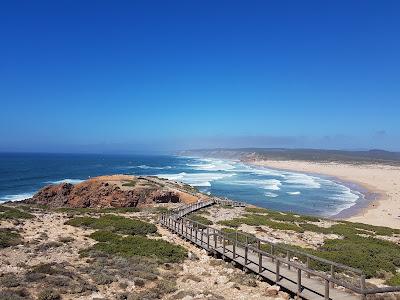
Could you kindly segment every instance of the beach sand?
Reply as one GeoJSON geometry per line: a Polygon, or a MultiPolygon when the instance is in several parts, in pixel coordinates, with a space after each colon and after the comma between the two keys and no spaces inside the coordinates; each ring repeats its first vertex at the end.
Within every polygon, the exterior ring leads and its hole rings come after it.
{"type": "Polygon", "coordinates": [[[347,221],[360,222],[375,225],[396,228],[400,228],[400,167],[380,164],[357,164],[302,161],[255,160],[246,162],[261,166],[279,169],[325,175],[334,177],[342,181],[354,183],[364,188],[370,193],[376,195],[371,202],[358,209],[353,210],[354,215],[346,217],[347,221]]]}

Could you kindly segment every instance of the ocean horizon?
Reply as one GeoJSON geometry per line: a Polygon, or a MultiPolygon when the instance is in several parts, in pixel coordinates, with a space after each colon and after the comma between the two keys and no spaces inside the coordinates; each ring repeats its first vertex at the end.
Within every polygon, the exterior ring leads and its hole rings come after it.
{"type": "Polygon", "coordinates": [[[150,175],[183,182],[197,187],[201,192],[231,199],[243,201],[258,206],[278,210],[325,217],[332,217],[354,206],[364,195],[356,188],[323,176],[273,169],[246,164],[237,160],[165,155],[111,155],[89,154],[40,154],[4,153],[0,156],[0,202],[21,200],[31,197],[40,189],[47,185],[65,182],[75,184],[95,176],[117,174],[142,175],[150,175]]]}

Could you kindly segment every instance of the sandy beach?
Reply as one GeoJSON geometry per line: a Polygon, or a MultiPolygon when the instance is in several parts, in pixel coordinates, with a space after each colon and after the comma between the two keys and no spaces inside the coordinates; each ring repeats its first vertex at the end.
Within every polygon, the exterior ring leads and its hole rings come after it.
{"type": "Polygon", "coordinates": [[[377,196],[362,209],[353,210],[355,214],[345,219],[350,221],[359,222],[381,226],[386,226],[394,228],[400,228],[400,167],[380,164],[358,164],[336,163],[331,163],[304,161],[297,161],[255,160],[250,162],[257,165],[285,170],[295,171],[325,175],[334,177],[342,181],[353,183],[361,186],[371,193],[377,196]]]}

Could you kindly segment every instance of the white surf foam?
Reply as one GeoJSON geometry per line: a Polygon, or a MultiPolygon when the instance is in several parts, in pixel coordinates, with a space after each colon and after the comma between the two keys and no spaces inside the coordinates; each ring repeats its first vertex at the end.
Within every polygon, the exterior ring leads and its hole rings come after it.
{"type": "Polygon", "coordinates": [[[145,169],[153,169],[157,170],[168,169],[172,169],[172,166],[157,166],[139,165],[136,165],[132,166],[126,166],[118,167],[118,169],[138,169],[136,168],[145,169]]]}
{"type": "Polygon", "coordinates": [[[77,184],[82,182],[85,180],[77,179],[71,179],[65,178],[67,179],[64,179],[56,181],[47,181],[44,183],[57,184],[64,183],[77,184]]]}
{"type": "Polygon", "coordinates": [[[287,192],[287,194],[292,195],[299,195],[302,193],[300,191],[296,191],[294,192],[287,192]]]}
{"type": "Polygon", "coordinates": [[[318,178],[316,177],[305,174],[295,173],[286,173],[286,177],[285,182],[291,185],[291,187],[305,188],[310,189],[319,189],[322,185],[318,182],[318,178]]]}
{"type": "Polygon", "coordinates": [[[252,179],[248,180],[245,179],[241,180],[233,180],[227,183],[235,185],[241,185],[252,186],[268,190],[280,190],[280,187],[282,183],[279,180],[275,179],[252,179]]]}
{"type": "Polygon", "coordinates": [[[277,194],[270,192],[265,192],[265,196],[274,198],[279,196],[277,195],[279,194],[277,194]]]}
{"type": "Polygon", "coordinates": [[[169,166],[164,166],[160,167],[162,166],[158,167],[154,166],[142,165],[138,165],[140,166],[136,166],[137,168],[146,169],[170,169],[173,167],[169,166]]]}
{"type": "Polygon", "coordinates": [[[33,193],[20,193],[22,194],[7,195],[3,196],[0,198],[0,202],[13,201],[19,201],[24,200],[30,198],[35,194],[33,193]]]}
{"type": "Polygon", "coordinates": [[[235,169],[235,167],[234,162],[228,161],[229,160],[208,159],[197,159],[197,163],[191,163],[185,164],[189,167],[193,168],[194,170],[209,171],[229,171],[235,169]]]}
{"type": "Polygon", "coordinates": [[[334,183],[339,190],[336,194],[329,197],[329,198],[335,205],[335,209],[330,215],[330,216],[335,215],[339,213],[344,210],[349,208],[356,204],[356,203],[363,195],[360,193],[356,191],[351,190],[349,187],[335,183],[334,183]]]}
{"type": "Polygon", "coordinates": [[[163,178],[170,179],[168,180],[180,181],[194,186],[203,187],[209,187],[211,186],[211,182],[216,180],[220,180],[224,178],[229,177],[236,175],[237,174],[231,173],[228,174],[224,173],[192,173],[180,172],[182,173],[174,174],[159,174],[156,176],[163,178]]]}

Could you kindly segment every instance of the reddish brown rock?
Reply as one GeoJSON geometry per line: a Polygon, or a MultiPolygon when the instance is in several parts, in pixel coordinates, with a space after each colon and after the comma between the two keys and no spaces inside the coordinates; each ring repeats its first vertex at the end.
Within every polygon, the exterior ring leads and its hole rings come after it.
{"type": "Polygon", "coordinates": [[[45,205],[52,207],[65,207],[80,208],[91,207],[95,208],[108,207],[133,207],[147,205],[154,203],[174,203],[181,202],[181,193],[167,188],[162,184],[158,184],[143,177],[138,178],[130,176],[125,177],[119,176],[114,176],[106,177],[102,177],[94,178],[75,185],[64,183],[44,187],[30,199],[24,201],[27,203],[45,205]]]}

